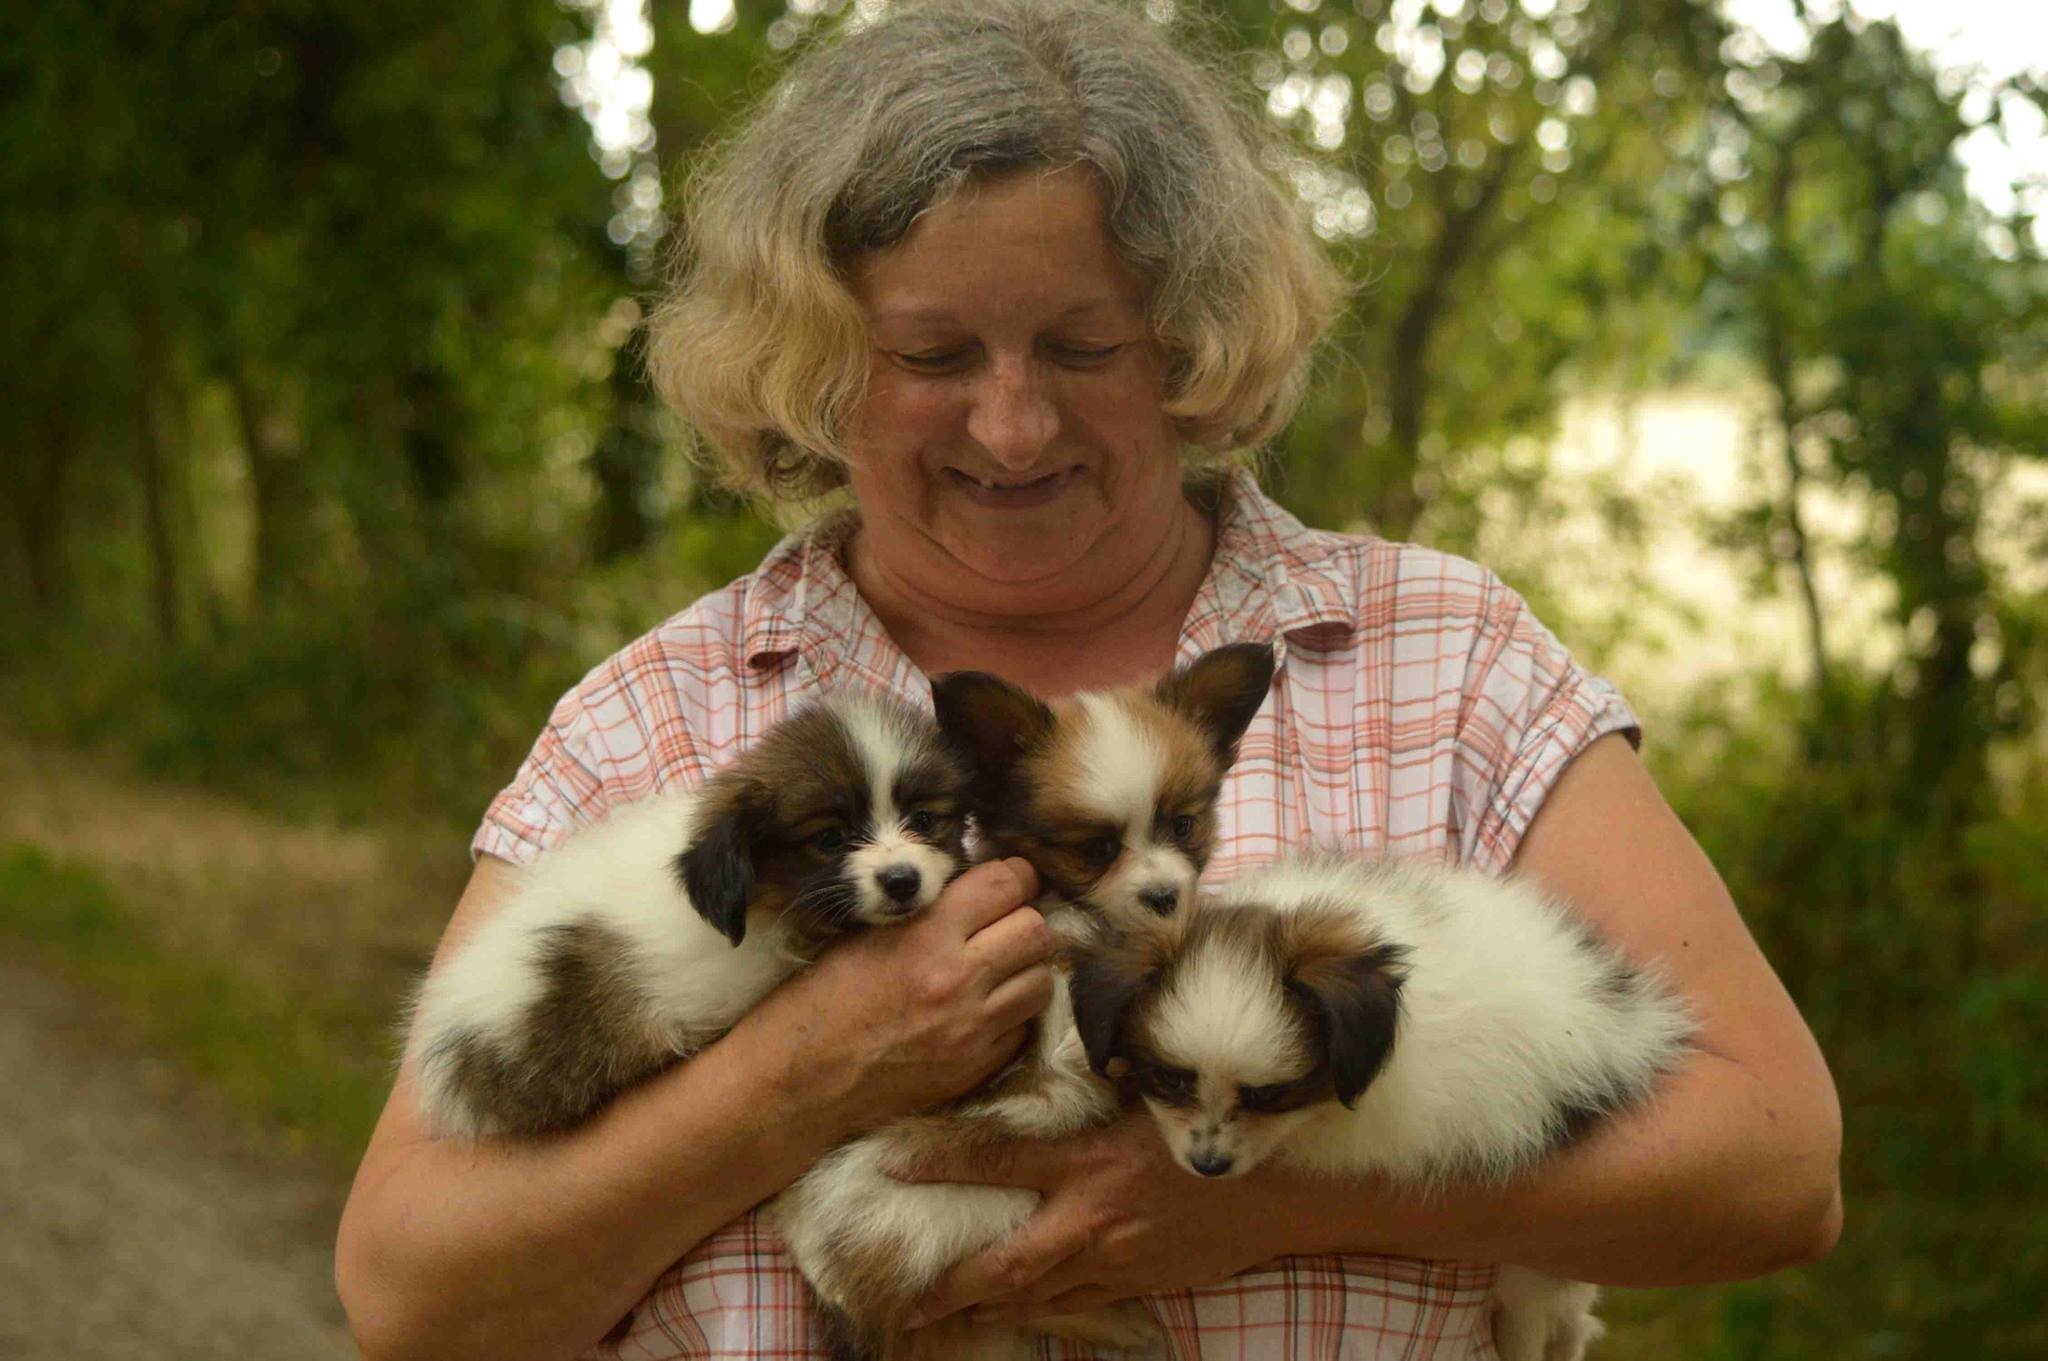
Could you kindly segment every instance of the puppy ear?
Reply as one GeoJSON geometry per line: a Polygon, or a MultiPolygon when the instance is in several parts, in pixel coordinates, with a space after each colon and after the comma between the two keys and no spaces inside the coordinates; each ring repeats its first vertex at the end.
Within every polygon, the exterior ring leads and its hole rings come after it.
{"type": "Polygon", "coordinates": [[[752,781],[715,782],[706,788],[689,846],[673,860],[673,870],[695,910],[738,947],[745,937],[747,909],[757,890],[753,859],[760,834],[767,823],[772,807],[770,792],[752,781]]]}
{"type": "Polygon", "coordinates": [[[1055,720],[1051,710],[1034,695],[990,673],[969,671],[945,674],[931,682],[935,714],[946,743],[967,765],[976,790],[1001,789],[1019,760],[1052,730],[1055,720]]]}
{"type": "Polygon", "coordinates": [[[1268,644],[1233,644],[1207,652],[1161,681],[1155,691],[1162,701],[1190,717],[1208,733],[1214,752],[1227,765],[1235,760],[1238,740],[1264,701],[1271,684],[1275,666],[1274,649],[1268,644]]]}
{"type": "Polygon", "coordinates": [[[1154,983],[1159,962],[1156,952],[1129,937],[1110,932],[1075,950],[1069,976],[1070,997],[1076,1028],[1094,1073],[1105,1077],[1123,1038],[1125,1022],[1135,1003],[1154,983]]]}
{"type": "Polygon", "coordinates": [[[1397,1037],[1405,952],[1397,945],[1360,940],[1355,924],[1305,911],[1289,944],[1293,957],[1287,975],[1287,988],[1305,1002],[1318,1021],[1325,1041],[1336,1097],[1348,1109],[1379,1073],[1391,1055],[1397,1037]]]}

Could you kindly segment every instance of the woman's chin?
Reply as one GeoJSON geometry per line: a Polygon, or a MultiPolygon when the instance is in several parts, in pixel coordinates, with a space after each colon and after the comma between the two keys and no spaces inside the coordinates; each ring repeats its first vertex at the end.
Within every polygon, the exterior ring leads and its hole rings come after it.
{"type": "Polygon", "coordinates": [[[941,537],[948,555],[968,574],[988,582],[1020,586],[1051,581],[1076,568],[1086,556],[1093,538],[1076,543],[1072,537],[1072,526],[1038,525],[992,527],[980,533],[955,531],[941,537]]]}
{"type": "Polygon", "coordinates": [[[1075,566],[1096,550],[1106,520],[1099,500],[1072,488],[1062,495],[1010,502],[975,495],[956,494],[946,497],[934,536],[963,567],[990,580],[1019,583],[1044,580],[1075,566]]]}

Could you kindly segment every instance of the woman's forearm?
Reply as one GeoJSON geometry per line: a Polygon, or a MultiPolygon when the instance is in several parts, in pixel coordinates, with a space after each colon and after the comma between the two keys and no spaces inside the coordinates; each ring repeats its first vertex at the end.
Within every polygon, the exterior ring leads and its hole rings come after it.
{"type": "Polygon", "coordinates": [[[343,1219],[337,1250],[337,1283],[359,1344],[369,1361],[560,1360],[585,1351],[638,1301],[661,1272],[703,1238],[785,1186],[831,1144],[842,1123],[763,1082],[773,1063],[744,1026],[685,1064],[619,1100],[594,1123],[554,1140],[469,1145],[408,1132],[403,1139],[374,1139],[343,1219]]]}
{"type": "Polygon", "coordinates": [[[1839,1120],[1831,1088],[1778,1089],[1718,1057],[1703,1054],[1668,1081],[1652,1107],[1633,1112],[1506,1187],[1414,1192],[1374,1186],[1341,1196],[1326,1179],[1277,1173],[1271,1186],[1295,1232],[1281,1251],[1362,1251],[1443,1259],[1515,1263],[1571,1279],[1629,1287],[1663,1287],[1747,1278],[1816,1259],[1831,1249],[1840,1229],[1839,1120]]]}
{"type": "MultiPolygon", "coordinates": [[[[979,865],[953,882],[930,909],[906,925],[856,933],[767,996],[722,1039],[617,1101],[591,1123],[554,1139],[469,1144],[430,1135],[404,1069],[362,1161],[337,1242],[337,1286],[359,1344],[370,1361],[556,1360],[581,1354],[629,1311],[663,1270],[711,1233],[784,1188],[835,1144],[873,1123],[951,1098],[983,1081],[1013,1055],[1050,992],[1051,934],[1028,904],[1040,885],[1022,861],[979,865]]],[[[488,859],[480,864],[447,932],[451,943],[506,900],[518,872],[488,859]]]]}

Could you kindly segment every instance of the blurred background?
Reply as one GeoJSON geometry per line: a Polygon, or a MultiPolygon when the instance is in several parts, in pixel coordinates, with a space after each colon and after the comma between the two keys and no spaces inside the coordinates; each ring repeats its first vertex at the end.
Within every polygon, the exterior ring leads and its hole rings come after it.
{"type": "MultiPolygon", "coordinates": [[[[691,162],[807,42],[880,13],[880,0],[476,0],[461,6],[196,0],[115,8],[49,0],[14,12],[0,58],[0,630],[0,959],[11,1037],[0,1046],[0,1292],[36,1305],[0,1327],[0,1354],[34,1356],[346,1355],[323,1273],[334,1208],[387,1085],[393,1020],[466,875],[466,837],[564,689],[616,646],[754,563],[781,530],[701,482],[640,374],[642,323],[691,162]],[[50,1172],[55,1150],[109,1164],[68,1190],[50,1172]],[[200,1189],[166,1209],[150,1198],[184,1178],[200,1189]]],[[[1268,482],[1309,523],[1414,538],[1488,562],[1645,713],[1648,761],[1720,870],[1829,1053],[1846,1106],[1848,1229],[1830,1261],[1753,1284],[1616,1296],[1608,1357],[2048,1356],[2048,739],[2039,720],[2048,677],[2048,6],[2024,0],[1145,0],[1142,12],[1200,45],[1291,135],[1284,175],[1359,289],[1268,482]]]]}

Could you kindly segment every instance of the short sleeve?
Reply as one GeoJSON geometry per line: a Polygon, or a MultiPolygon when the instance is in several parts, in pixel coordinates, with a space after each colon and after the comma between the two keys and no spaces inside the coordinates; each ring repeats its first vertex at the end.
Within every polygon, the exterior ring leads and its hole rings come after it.
{"type": "Polygon", "coordinates": [[[674,680],[652,635],[606,660],[561,698],[514,779],[493,799],[471,844],[472,856],[490,854],[520,865],[530,861],[570,830],[596,820],[613,807],[649,796],[671,777],[701,778],[702,766],[692,734],[677,708],[674,680]]]}
{"type": "Polygon", "coordinates": [[[1582,668],[1512,589],[1489,574],[1487,594],[1463,681],[1452,794],[1460,862],[1495,871],[1506,869],[1545,798],[1572,760],[1599,737],[1620,731],[1635,748],[1641,745],[1640,720],[1614,686],[1582,668]]]}

